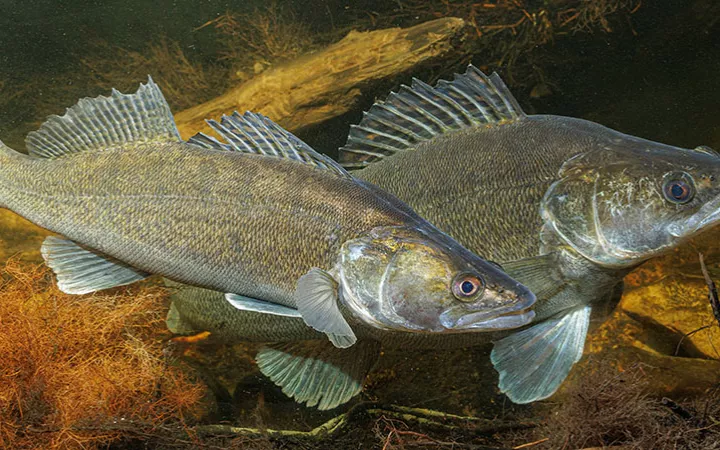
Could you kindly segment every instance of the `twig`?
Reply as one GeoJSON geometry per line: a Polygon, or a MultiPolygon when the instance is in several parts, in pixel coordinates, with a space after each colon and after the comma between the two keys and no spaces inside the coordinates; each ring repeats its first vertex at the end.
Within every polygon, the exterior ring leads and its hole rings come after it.
{"type": "Polygon", "coordinates": [[[526,448],[540,444],[548,441],[551,438],[543,438],[543,439],[513,447],[513,450],[518,450],[526,448]]]}
{"type": "Polygon", "coordinates": [[[708,296],[713,312],[714,317],[720,326],[720,301],[718,298],[718,291],[716,286],[714,282],[711,278],[706,267],[702,253],[699,253],[699,258],[702,272],[709,289],[708,296]]]}

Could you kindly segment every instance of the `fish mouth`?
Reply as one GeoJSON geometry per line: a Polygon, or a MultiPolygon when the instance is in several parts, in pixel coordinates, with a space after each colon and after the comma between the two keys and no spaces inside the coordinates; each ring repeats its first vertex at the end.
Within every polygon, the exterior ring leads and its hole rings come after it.
{"type": "Polygon", "coordinates": [[[720,205],[718,205],[718,208],[712,213],[706,217],[702,220],[701,220],[696,229],[696,232],[702,231],[715,225],[720,221],[720,205]]]}
{"type": "Polygon", "coordinates": [[[446,329],[454,331],[495,331],[518,328],[531,323],[535,316],[535,312],[530,309],[534,304],[536,299],[534,295],[529,293],[519,298],[523,299],[514,304],[500,308],[493,309],[474,312],[467,312],[453,308],[441,314],[440,321],[446,329]]]}
{"type": "Polygon", "coordinates": [[[673,236],[680,239],[689,237],[699,233],[720,223],[720,195],[702,207],[699,212],[690,218],[685,224],[679,225],[670,225],[668,231],[673,236]]]}

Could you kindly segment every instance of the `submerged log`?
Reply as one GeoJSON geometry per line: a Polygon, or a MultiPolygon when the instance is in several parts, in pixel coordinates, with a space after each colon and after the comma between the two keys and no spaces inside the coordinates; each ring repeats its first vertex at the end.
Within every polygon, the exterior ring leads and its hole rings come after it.
{"type": "Polygon", "coordinates": [[[200,131],[207,130],[205,120],[238,111],[242,112],[249,110],[264,114],[289,130],[295,130],[320,123],[349,111],[361,95],[360,87],[407,71],[423,63],[449,54],[453,48],[452,39],[459,34],[465,23],[461,18],[445,18],[427,22],[405,29],[396,28],[367,32],[350,32],[345,38],[322,51],[308,55],[270,69],[217,98],[178,113],[174,116],[181,134],[186,139],[200,131]]]}

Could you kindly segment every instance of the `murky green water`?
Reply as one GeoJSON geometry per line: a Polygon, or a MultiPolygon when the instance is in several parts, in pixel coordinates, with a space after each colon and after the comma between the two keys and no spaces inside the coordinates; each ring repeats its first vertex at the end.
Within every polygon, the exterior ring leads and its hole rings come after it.
{"type": "MultiPolygon", "coordinates": [[[[720,7],[712,0],[644,2],[602,0],[590,11],[582,1],[533,1],[443,2],[403,0],[393,2],[313,0],[267,2],[229,1],[24,1],[0,0],[0,140],[21,151],[26,132],[36,129],[48,114],[60,114],[80,97],[106,94],[112,86],[128,93],[151,74],[165,92],[175,113],[215,98],[261,74],[341,40],[350,30],[373,30],[396,26],[408,27],[439,17],[457,15],[468,22],[467,31],[452,40],[452,50],[443,56],[398,74],[356,86],[360,93],[346,111],[294,131],[312,147],[333,157],[345,142],[350,125],[358,123],[370,105],[414,76],[431,83],[463,71],[470,61],[487,72],[499,71],[527,113],[555,114],[588,119],[632,135],[686,148],[704,145],[720,149],[720,7]]],[[[114,446],[144,444],[151,448],[209,442],[222,446],[380,448],[463,448],[506,448],[573,432],[562,427],[540,428],[555,407],[570,418],[567,408],[591,408],[581,392],[595,392],[596,416],[613,416],[631,434],[640,435],[630,418],[640,413],[601,409],[616,401],[641,403],[649,418],[671,429],[676,415],[636,394],[647,391],[655,401],[665,395],[679,401],[690,395],[698,402],[711,401],[710,406],[688,406],[695,428],[706,427],[718,435],[717,371],[720,330],[711,315],[694,250],[704,251],[711,273],[720,278],[717,232],[631,275],[620,310],[591,335],[592,361],[603,368],[572,373],[566,389],[540,407],[515,406],[496,390],[497,376],[489,360],[490,346],[448,351],[384,351],[360,396],[336,410],[321,412],[297,404],[258,372],[253,357],[256,344],[224,345],[208,341],[172,349],[174,361],[210,388],[207,414],[186,426],[221,423],[249,427],[309,430],[351,409],[350,425],[320,443],[286,436],[249,441],[199,437],[176,443],[130,434],[114,446]],[[507,421],[503,432],[446,418],[430,424],[422,413],[401,415],[381,410],[387,405],[429,409],[451,414],[507,421]],[[622,373],[641,378],[637,390],[622,391],[617,398],[593,391],[598,385],[617,383],[622,373]],[[600,370],[608,374],[605,379],[591,374],[600,370]],[[526,427],[541,429],[534,436],[526,427]]],[[[4,259],[23,251],[25,259],[37,260],[41,233],[15,217],[0,222],[4,259]]],[[[583,441],[587,446],[634,442],[631,436],[601,436],[583,441]]],[[[532,448],[556,448],[553,440],[536,443],[532,448]]],[[[703,442],[692,448],[720,448],[719,442],[703,442]]],[[[578,448],[578,440],[568,439],[568,448],[578,448]]]]}

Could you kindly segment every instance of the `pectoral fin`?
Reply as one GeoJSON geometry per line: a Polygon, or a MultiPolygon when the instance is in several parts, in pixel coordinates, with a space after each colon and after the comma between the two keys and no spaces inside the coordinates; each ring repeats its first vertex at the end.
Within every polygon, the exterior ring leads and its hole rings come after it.
{"type": "Polygon", "coordinates": [[[567,283],[559,269],[559,265],[556,253],[548,253],[548,254],[507,262],[502,264],[503,270],[509,275],[530,289],[536,296],[538,300],[552,297],[561,291],[567,283]]]}
{"type": "Polygon", "coordinates": [[[47,265],[55,272],[60,290],[68,294],[84,294],[132,283],[147,278],[150,274],[132,267],[107,255],[87,249],[70,240],[56,236],[50,236],[45,239],[41,248],[42,255],[47,265]]]}
{"type": "Polygon", "coordinates": [[[351,349],[339,349],[327,342],[320,341],[277,345],[266,347],[260,350],[256,358],[260,371],[271,379],[276,385],[280,386],[285,394],[300,403],[306,403],[308,407],[316,406],[321,410],[332,409],[347,402],[361,391],[364,379],[376,361],[379,354],[379,345],[373,341],[362,340],[351,349]]]}
{"type": "Polygon", "coordinates": [[[357,340],[353,331],[341,313],[338,303],[338,289],[337,284],[330,274],[318,268],[312,268],[309,272],[301,277],[298,281],[295,293],[297,308],[306,324],[316,330],[325,333],[336,347],[345,348],[352,346],[357,340]]]}
{"type": "Polygon", "coordinates": [[[188,335],[196,333],[198,331],[189,324],[183,317],[178,310],[174,302],[172,302],[169,309],[168,313],[166,317],[166,325],[169,330],[174,334],[181,335],[188,335]]]}
{"type": "Polygon", "coordinates": [[[226,300],[234,307],[239,310],[256,312],[274,315],[290,317],[300,317],[299,311],[293,308],[283,305],[267,301],[252,298],[231,293],[227,293],[225,296],[226,300]]]}
{"type": "Polygon", "coordinates": [[[515,403],[524,404],[550,397],[565,379],[572,367],[582,356],[592,307],[584,306],[562,316],[550,318],[522,331],[513,334],[495,343],[491,355],[491,360],[495,368],[499,373],[499,388],[515,403]]]}

